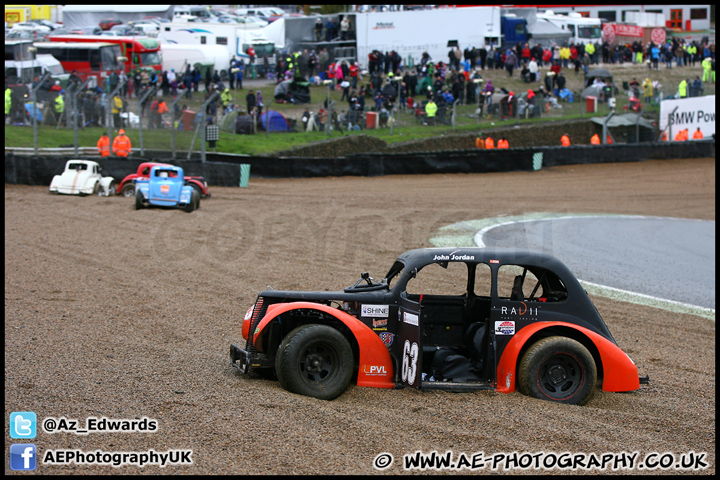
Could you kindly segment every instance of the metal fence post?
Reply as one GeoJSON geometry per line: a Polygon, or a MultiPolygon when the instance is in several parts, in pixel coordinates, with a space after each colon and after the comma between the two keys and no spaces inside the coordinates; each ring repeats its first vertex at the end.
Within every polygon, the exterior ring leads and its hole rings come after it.
{"type": "Polygon", "coordinates": [[[201,150],[201,159],[203,163],[206,161],[206,147],[205,143],[206,135],[206,128],[207,108],[210,103],[220,96],[220,92],[215,90],[202,105],[199,113],[200,117],[196,129],[195,134],[191,143],[188,154],[188,161],[191,157],[191,156],[197,134],[200,128],[202,130],[201,139],[202,143],[201,150]]]}
{"type": "Polygon", "coordinates": [[[175,116],[174,118],[175,112],[175,105],[184,97],[181,95],[177,95],[175,99],[171,103],[170,110],[172,114],[173,118],[172,122],[171,142],[172,152],[172,158],[175,159],[176,153],[176,135],[175,116]]]}
{"type": "Polygon", "coordinates": [[[37,92],[44,83],[51,76],[50,72],[46,72],[40,79],[36,85],[31,88],[31,94],[33,105],[33,112],[32,116],[33,124],[33,131],[34,153],[37,157],[38,153],[38,134],[37,117],[38,113],[37,106],[37,92]]]}
{"type": "Polygon", "coordinates": [[[89,78],[79,87],[73,89],[73,93],[71,93],[74,116],[73,128],[74,132],[74,153],[77,157],[79,153],[78,150],[79,141],[78,128],[78,120],[79,114],[77,106],[77,95],[83,91],[89,82],[90,80],[89,78]]]}
{"type": "Polygon", "coordinates": [[[111,143],[114,136],[113,127],[111,102],[117,92],[119,92],[122,88],[130,79],[126,79],[125,81],[119,82],[117,87],[110,93],[109,93],[106,101],[107,105],[107,110],[106,112],[108,133],[111,143]]]}
{"type": "Polygon", "coordinates": [[[144,149],[143,126],[143,107],[148,97],[155,94],[157,91],[157,85],[153,85],[140,99],[138,103],[138,107],[139,111],[138,115],[139,119],[139,132],[140,148],[141,156],[144,156],[144,149]]]}

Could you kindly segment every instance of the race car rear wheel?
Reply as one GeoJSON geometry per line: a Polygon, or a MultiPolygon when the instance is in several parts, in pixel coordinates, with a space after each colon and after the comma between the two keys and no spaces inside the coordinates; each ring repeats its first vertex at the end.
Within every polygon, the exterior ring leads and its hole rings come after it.
{"type": "Polygon", "coordinates": [[[531,346],[525,353],[520,361],[518,371],[518,388],[522,393],[541,399],[568,404],[584,405],[589,401],[595,389],[597,378],[597,368],[590,352],[580,343],[570,338],[556,336],[542,339],[531,346]]]}
{"type": "Polygon", "coordinates": [[[125,197],[131,197],[135,195],[135,188],[134,184],[130,183],[126,183],[123,187],[121,191],[121,195],[125,197]]]}
{"type": "Polygon", "coordinates": [[[192,189],[192,192],[190,202],[184,207],[184,211],[189,213],[194,211],[199,205],[199,198],[195,189],[192,189]]]}
{"type": "Polygon", "coordinates": [[[136,210],[143,209],[145,206],[143,200],[143,196],[141,191],[137,190],[135,194],[135,208],[136,210]]]}
{"type": "Polygon", "coordinates": [[[301,326],[292,331],[283,339],[276,356],[276,374],[281,385],[290,392],[326,400],[332,400],[343,393],[350,382],[353,373],[354,361],[351,347],[347,339],[336,329],[326,325],[311,324],[301,326]]]}

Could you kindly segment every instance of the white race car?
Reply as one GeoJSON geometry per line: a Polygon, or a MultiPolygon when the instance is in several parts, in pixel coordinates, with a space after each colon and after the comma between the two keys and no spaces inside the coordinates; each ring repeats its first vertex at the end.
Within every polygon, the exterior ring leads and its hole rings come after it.
{"type": "Polygon", "coordinates": [[[49,193],[60,194],[86,195],[95,194],[102,196],[109,196],[115,194],[115,182],[113,177],[106,177],[102,176],[100,165],[97,162],[85,160],[74,160],[67,161],[64,172],[60,175],[54,176],[49,188],[49,193]]]}

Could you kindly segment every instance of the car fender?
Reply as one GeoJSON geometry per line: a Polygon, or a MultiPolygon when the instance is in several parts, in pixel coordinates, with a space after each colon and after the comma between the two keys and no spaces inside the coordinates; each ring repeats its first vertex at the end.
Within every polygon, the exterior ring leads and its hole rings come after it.
{"type": "Polygon", "coordinates": [[[496,390],[505,393],[509,393],[515,391],[515,376],[519,354],[522,348],[535,333],[547,328],[559,326],[571,328],[583,334],[593,343],[599,354],[604,372],[602,390],[616,392],[631,391],[639,388],[639,377],[636,365],[624,351],[608,339],[584,327],[564,322],[540,322],[528,326],[519,331],[510,341],[503,352],[497,367],[497,381],[496,390]]]}
{"type": "Polygon", "coordinates": [[[102,188],[101,193],[105,196],[109,196],[110,194],[110,187],[114,182],[114,178],[109,176],[107,177],[101,177],[100,182],[100,184],[102,188]]]}
{"type": "Polygon", "coordinates": [[[54,175],[49,187],[50,191],[57,191],[61,180],[61,175],[54,175]]]}
{"type": "Polygon", "coordinates": [[[267,312],[252,333],[254,346],[261,344],[263,334],[267,331],[266,327],[280,315],[289,311],[302,309],[307,310],[315,310],[330,315],[348,327],[357,342],[359,352],[357,385],[378,388],[394,388],[394,372],[392,359],[386,346],[375,332],[356,318],[336,308],[312,302],[292,302],[272,305],[268,307],[267,312]]]}

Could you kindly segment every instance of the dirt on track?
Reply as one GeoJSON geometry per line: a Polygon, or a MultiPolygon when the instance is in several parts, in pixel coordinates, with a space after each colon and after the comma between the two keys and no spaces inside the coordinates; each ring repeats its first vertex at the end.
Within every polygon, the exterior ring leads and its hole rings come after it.
{"type": "MultiPolygon", "coordinates": [[[[381,278],[401,251],[426,246],[440,227],[465,220],[535,212],[593,212],[715,219],[715,159],[692,159],[548,168],[537,172],[377,177],[371,178],[251,179],[248,188],[210,188],[213,196],[192,213],[158,209],[133,210],[134,199],[48,195],[47,187],[5,185],[5,412],[35,411],[39,422],[48,417],[76,419],[83,425],[88,417],[157,419],[157,433],[45,433],[40,426],[35,440],[41,458],[37,474],[373,474],[376,455],[388,451],[395,461],[384,473],[403,473],[402,456],[416,451],[460,454],[528,452],[584,453],[639,452],[638,462],[649,453],[706,453],[707,469],[692,473],[715,474],[715,321],[597,297],[592,298],[618,343],[653,382],[632,393],[597,392],[586,407],[558,405],[518,394],[426,392],[353,387],[333,402],[322,401],[285,392],[277,382],[240,376],[228,361],[229,344],[240,341],[240,320],[262,289],[338,290],[353,283],[364,270],[381,278]],[[64,449],[111,452],[192,449],[192,466],[49,466],[42,462],[45,451],[64,449]]],[[[630,473],[680,473],[676,470],[635,470],[630,473]]],[[[513,473],[542,473],[546,470],[502,470],[513,473]]],[[[628,473],[608,467],[595,473],[628,473]]],[[[24,441],[11,439],[7,429],[5,444],[24,441]]],[[[477,473],[491,473],[490,465],[477,473]]]]}

